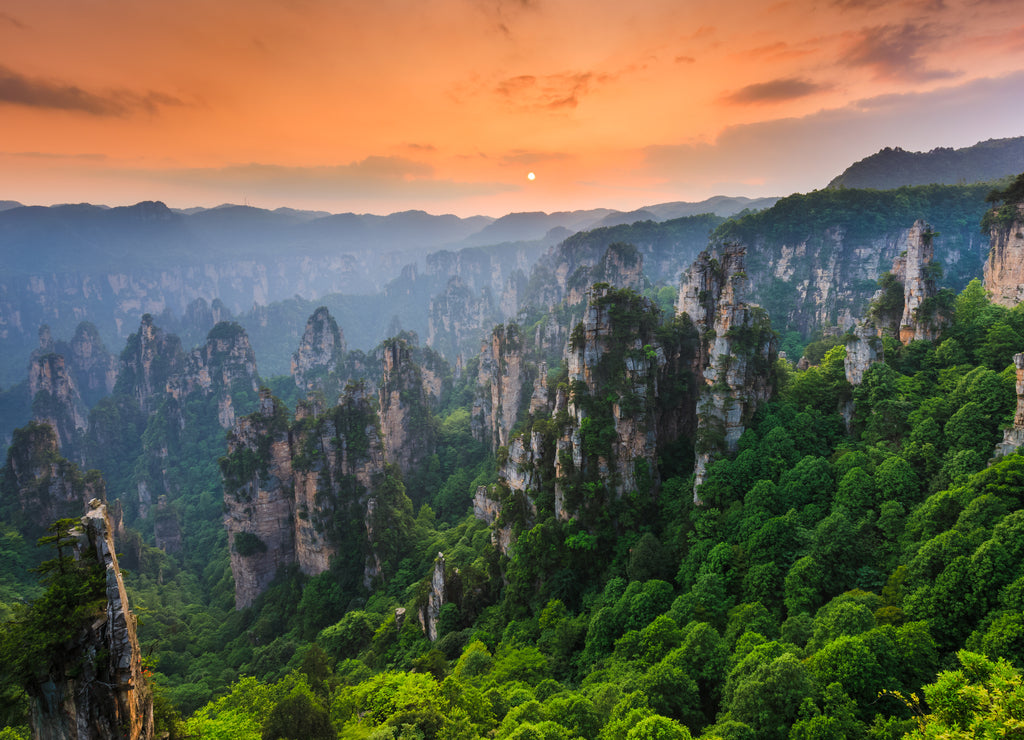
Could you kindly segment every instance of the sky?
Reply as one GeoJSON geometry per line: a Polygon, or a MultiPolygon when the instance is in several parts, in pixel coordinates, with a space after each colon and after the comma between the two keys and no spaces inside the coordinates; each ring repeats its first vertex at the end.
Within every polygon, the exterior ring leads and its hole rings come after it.
{"type": "Polygon", "coordinates": [[[1024,14],[1019,0],[273,0],[4,0],[0,5],[0,199],[43,205],[75,201],[121,205],[156,199],[180,208],[226,203],[380,214],[413,209],[464,216],[603,207],[630,210],[649,204],[722,195],[778,196],[820,188],[853,162],[888,146],[920,151],[1024,134],[1024,14]]]}

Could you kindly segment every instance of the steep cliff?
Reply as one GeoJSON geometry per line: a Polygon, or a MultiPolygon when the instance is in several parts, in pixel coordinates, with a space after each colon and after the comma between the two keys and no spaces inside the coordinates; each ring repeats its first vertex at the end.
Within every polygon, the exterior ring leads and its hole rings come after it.
{"type": "Polygon", "coordinates": [[[330,390],[336,390],[333,386],[328,390],[327,385],[331,375],[337,372],[346,349],[343,333],[327,308],[320,306],[309,318],[298,348],[292,356],[291,365],[291,374],[298,388],[305,392],[319,390],[326,393],[330,390]]]}
{"type": "Polygon", "coordinates": [[[1014,354],[1013,360],[1016,371],[1016,391],[1017,401],[1016,410],[1012,426],[1004,431],[1003,441],[996,446],[995,455],[1009,455],[1024,445],[1024,353],[1014,354]]]}
{"type": "Polygon", "coordinates": [[[986,215],[983,226],[987,226],[990,236],[990,247],[984,270],[984,286],[991,294],[992,302],[1008,307],[1016,305],[1024,298],[1024,175],[1020,175],[1008,189],[989,194],[992,202],[1004,202],[986,215]]]}
{"type": "Polygon", "coordinates": [[[527,366],[525,340],[517,323],[495,326],[489,341],[485,341],[481,346],[477,377],[477,390],[471,413],[472,430],[475,438],[488,443],[492,450],[508,444],[510,432],[518,420],[526,390],[524,386],[536,375],[536,369],[530,370],[527,366]]]}
{"type": "Polygon", "coordinates": [[[128,338],[125,349],[121,353],[116,389],[120,394],[132,396],[144,412],[154,411],[165,391],[168,379],[181,372],[187,361],[178,336],[167,333],[155,325],[151,314],[144,314],[141,320],[139,330],[128,338]]]}
{"type": "Polygon", "coordinates": [[[32,399],[33,418],[37,421],[50,424],[57,433],[58,442],[63,447],[68,447],[87,426],[87,411],[79,393],[77,384],[67,364],[64,356],[52,352],[44,354],[34,353],[29,365],[29,392],[32,399]]]}
{"type": "Polygon", "coordinates": [[[454,275],[447,283],[443,291],[431,299],[429,307],[427,344],[436,349],[446,357],[453,358],[459,354],[469,355],[473,352],[481,334],[498,318],[490,289],[486,287],[478,291],[474,290],[459,277],[454,275]]]}
{"type": "Polygon", "coordinates": [[[934,260],[934,250],[932,244],[934,232],[923,220],[917,220],[907,233],[906,248],[894,261],[892,273],[903,286],[904,306],[895,334],[903,344],[918,340],[932,341],[937,338],[945,318],[938,313],[935,298],[937,291],[936,276],[941,272],[934,260]]]}
{"type": "MultiPolygon", "coordinates": [[[[153,737],[153,700],[143,669],[136,631],[136,618],[131,612],[117,558],[112,526],[105,504],[94,498],[78,529],[70,533],[78,538],[73,547],[80,574],[71,577],[95,579],[96,592],[88,594],[97,600],[78,604],[73,617],[67,613],[51,616],[67,631],[68,639],[59,644],[49,645],[25,686],[30,702],[29,718],[33,737],[57,740],[79,740],[86,738],[101,740],[147,740],[153,737]]],[[[52,582],[51,589],[62,587],[59,575],[52,582]]],[[[65,576],[76,570],[69,566],[65,576]]]]}
{"type": "Polygon", "coordinates": [[[388,462],[395,463],[405,476],[421,466],[433,449],[434,433],[428,397],[424,387],[422,372],[418,364],[413,361],[412,349],[406,339],[396,338],[383,343],[378,350],[383,372],[378,392],[381,425],[385,457],[388,462]]]}
{"type": "Polygon", "coordinates": [[[847,339],[845,343],[846,355],[844,361],[844,368],[847,381],[852,385],[856,386],[862,383],[864,374],[871,365],[883,360],[883,346],[876,327],[869,321],[857,325],[847,339]]]}
{"type": "Polygon", "coordinates": [[[698,490],[705,477],[707,467],[714,458],[735,451],[740,437],[758,405],[769,398],[773,389],[773,369],[777,355],[774,332],[764,310],[746,303],[745,298],[749,283],[746,271],[746,249],[738,245],[726,245],[716,253],[704,251],[684,275],[680,290],[678,312],[689,316],[701,338],[694,368],[701,379],[697,409],[696,454],[694,496],[698,500],[698,490]]]}
{"type": "Polygon", "coordinates": [[[31,422],[13,433],[12,445],[8,448],[2,483],[2,504],[11,519],[24,523],[35,531],[41,531],[53,521],[82,511],[86,502],[94,498],[105,499],[105,483],[95,470],[84,474],[76,466],[60,455],[56,432],[49,424],[31,422]]]}
{"type": "Polygon", "coordinates": [[[280,568],[294,563],[303,574],[316,575],[329,569],[332,558],[344,548],[347,562],[359,562],[350,576],[367,586],[382,574],[386,559],[373,547],[378,539],[392,537],[386,517],[390,503],[380,491],[384,472],[383,447],[371,398],[364,384],[350,384],[337,406],[325,410],[307,402],[297,408],[294,424],[289,423],[287,411],[268,391],[261,391],[260,411],[239,420],[228,438],[228,455],[220,461],[224,481],[225,521],[231,544],[231,563],[236,585],[236,608],[246,607],[267,587],[280,568]]]}

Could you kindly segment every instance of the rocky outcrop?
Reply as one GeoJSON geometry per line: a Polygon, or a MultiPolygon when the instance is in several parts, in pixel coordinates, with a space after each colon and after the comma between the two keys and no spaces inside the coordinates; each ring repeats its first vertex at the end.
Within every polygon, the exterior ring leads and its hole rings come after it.
{"type": "Polygon", "coordinates": [[[449,359],[461,354],[471,354],[475,349],[481,334],[498,318],[494,308],[494,302],[489,288],[475,290],[459,277],[455,276],[449,279],[443,291],[430,300],[428,315],[428,329],[427,344],[449,359]]]}
{"type": "Polygon", "coordinates": [[[990,236],[990,248],[984,270],[984,286],[990,292],[992,301],[999,305],[1012,307],[1024,300],[1024,203],[1011,203],[998,210],[1007,212],[1001,217],[991,219],[990,236]]]}
{"type": "Polygon", "coordinates": [[[441,608],[446,601],[445,559],[443,553],[438,552],[434,565],[426,602],[419,612],[419,621],[424,632],[431,641],[436,641],[438,637],[438,624],[441,608]]]}
{"type": "Polygon", "coordinates": [[[38,679],[25,687],[30,699],[29,716],[33,737],[57,740],[88,738],[98,740],[149,740],[154,735],[152,694],[146,679],[136,632],[136,618],[131,612],[117,558],[112,526],[105,504],[94,498],[82,520],[75,549],[79,560],[96,560],[105,574],[105,608],[51,659],[44,680],[38,679]]]}
{"type": "Polygon", "coordinates": [[[857,324],[845,342],[846,355],[844,361],[845,376],[848,382],[854,386],[862,384],[864,374],[870,366],[883,360],[883,347],[876,328],[872,322],[857,324]]]}
{"type": "Polygon", "coordinates": [[[758,405],[770,397],[772,391],[773,367],[778,354],[773,333],[765,311],[744,302],[748,281],[745,264],[746,249],[737,245],[725,245],[717,253],[703,252],[684,275],[680,291],[678,311],[689,316],[700,337],[695,366],[700,382],[697,410],[696,455],[694,495],[698,502],[698,491],[711,461],[720,455],[735,452],[740,437],[758,405]]]}
{"type": "Polygon", "coordinates": [[[116,383],[118,364],[117,358],[108,352],[95,325],[89,322],[82,322],[78,326],[70,343],[70,351],[64,351],[58,346],[58,352],[64,354],[76,379],[79,390],[86,405],[91,407],[100,399],[113,391],[116,383]]]}
{"type": "Polygon", "coordinates": [[[291,360],[291,374],[298,388],[307,392],[318,389],[322,391],[326,390],[325,385],[331,375],[337,372],[346,349],[343,333],[326,307],[320,306],[308,319],[303,336],[298,347],[291,360]]]}
{"type": "Polygon", "coordinates": [[[134,397],[141,409],[146,412],[152,412],[164,396],[168,380],[181,372],[185,365],[186,359],[178,337],[167,333],[155,325],[151,314],[144,314],[138,331],[129,337],[120,358],[120,364],[116,389],[122,394],[134,397]]]}
{"type": "Polygon", "coordinates": [[[177,512],[174,506],[168,503],[166,496],[161,495],[158,499],[155,510],[154,523],[154,538],[156,547],[168,553],[180,553],[182,549],[182,534],[177,512]]]}
{"type": "Polygon", "coordinates": [[[475,438],[488,443],[492,450],[508,445],[510,433],[519,418],[525,384],[529,382],[525,357],[525,343],[520,328],[514,323],[495,326],[489,341],[485,341],[481,346],[477,380],[477,390],[471,413],[471,426],[475,438]]]}
{"type": "Polygon", "coordinates": [[[83,475],[78,467],[60,455],[56,433],[49,424],[32,422],[22,428],[15,430],[3,473],[3,495],[17,499],[17,509],[24,522],[36,531],[41,531],[56,519],[71,516],[82,511],[86,503],[93,498],[105,499],[105,483],[95,472],[83,475]]]}
{"type": "Polygon", "coordinates": [[[382,379],[378,390],[381,428],[386,461],[396,464],[404,475],[420,467],[433,450],[434,441],[428,400],[420,368],[413,360],[411,347],[404,339],[396,338],[383,343],[377,352],[382,366],[382,379]]]}
{"type": "Polygon", "coordinates": [[[57,433],[58,442],[63,447],[67,447],[88,425],[87,412],[78,390],[77,384],[68,367],[64,356],[50,352],[45,354],[34,353],[29,365],[29,392],[32,399],[33,416],[36,421],[50,424],[57,433]]]}
{"type": "Polygon", "coordinates": [[[567,296],[566,300],[571,306],[586,301],[591,286],[596,283],[606,283],[617,288],[626,288],[639,292],[643,290],[647,281],[643,273],[643,255],[631,244],[617,242],[609,245],[597,263],[593,266],[581,265],[566,279],[567,296]]]}
{"type": "Polygon", "coordinates": [[[934,298],[937,291],[936,280],[937,273],[932,243],[934,234],[929,226],[919,219],[907,233],[906,250],[894,260],[892,273],[903,286],[904,306],[896,333],[901,343],[907,344],[911,341],[922,340],[932,341],[938,336],[944,318],[937,315],[934,298]]]}
{"type": "Polygon", "coordinates": [[[380,573],[381,561],[373,555],[375,487],[384,469],[383,447],[369,393],[363,384],[355,383],[347,389],[338,406],[325,410],[312,403],[302,403],[296,413],[295,422],[290,425],[286,409],[266,391],[261,391],[259,412],[240,419],[228,436],[228,455],[222,461],[226,515],[225,520],[231,546],[231,563],[236,585],[236,608],[245,608],[265,589],[281,567],[294,564],[307,576],[325,572],[341,547],[365,553],[364,583],[370,584],[380,573]]]}
{"type": "Polygon", "coordinates": [[[995,455],[1009,455],[1024,445],[1024,353],[1019,353],[1014,355],[1013,359],[1016,370],[1016,387],[1017,403],[1013,426],[1005,430],[1003,441],[996,446],[995,455]]]}
{"type": "Polygon", "coordinates": [[[209,333],[205,344],[191,351],[180,364],[180,371],[166,378],[165,392],[178,403],[193,395],[216,396],[218,400],[218,418],[223,428],[229,428],[234,419],[231,397],[233,391],[244,390],[254,392],[258,391],[259,383],[254,353],[247,334],[242,326],[232,322],[223,322],[214,326],[209,333]]]}
{"type": "Polygon", "coordinates": [[[473,514],[475,518],[491,526],[491,543],[504,555],[508,555],[511,546],[512,528],[510,524],[503,524],[499,521],[502,511],[500,498],[495,486],[478,486],[473,499],[473,514]]]}

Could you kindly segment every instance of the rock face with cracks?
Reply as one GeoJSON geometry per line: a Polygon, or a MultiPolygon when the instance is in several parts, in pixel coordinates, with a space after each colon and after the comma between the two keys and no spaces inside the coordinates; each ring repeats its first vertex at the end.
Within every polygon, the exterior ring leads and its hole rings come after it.
{"type": "Polygon", "coordinates": [[[716,252],[704,251],[684,275],[680,290],[678,312],[689,316],[700,337],[695,367],[699,380],[699,396],[697,402],[697,419],[694,497],[699,502],[698,488],[704,480],[709,463],[720,455],[735,452],[740,438],[758,405],[771,397],[773,368],[777,355],[774,335],[765,311],[744,301],[748,283],[745,264],[746,251],[742,246],[726,245],[716,252]]]}
{"type": "Polygon", "coordinates": [[[1017,403],[1013,426],[1005,430],[1003,441],[997,445],[995,452],[998,455],[1006,455],[1012,453],[1024,445],[1024,353],[1014,354],[1013,360],[1016,372],[1016,387],[1017,403]]]}
{"type": "Polygon", "coordinates": [[[990,292],[992,301],[999,305],[1012,307],[1024,300],[1024,202],[1003,206],[1011,211],[1011,218],[1005,221],[993,220],[990,232],[990,248],[984,271],[984,286],[990,292]]]}
{"type": "Polygon", "coordinates": [[[152,695],[143,670],[136,630],[136,618],[131,612],[117,558],[112,526],[105,503],[93,498],[79,528],[74,549],[76,559],[95,559],[105,576],[105,599],[102,610],[82,626],[77,635],[62,646],[59,652],[50,656],[45,672],[25,687],[30,699],[29,719],[33,737],[51,740],[148,740],[154,736],[152,695]]]}
{"type": "Polygon", "coordinates": [[[298,388],[306,392],[318,389],[323,390],[327,377],[338,370],[347,347],[342,331],[326,307],[318,307],[309,318],[299,345],[291,360],[291,374],[298,388]]]}

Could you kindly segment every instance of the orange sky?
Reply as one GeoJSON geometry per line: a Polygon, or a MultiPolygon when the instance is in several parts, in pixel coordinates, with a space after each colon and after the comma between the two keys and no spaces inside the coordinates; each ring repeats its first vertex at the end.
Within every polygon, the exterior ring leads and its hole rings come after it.
{"type": "Polygon", "coordinates": [[[850,163],[887,145],[919,150],[1024,134],[1024,17],[1021,0],[713,0],[176,0],[4,0],[0,7],[0,198],[36,204],[85,201],[117,205],[158,198],[175,207],[229,203],[383,213],[414,208],[465,215],[605,206],[626,209],[672,200],[697,200],[713,195],[781,195],[823,186],[850,163]]]}

